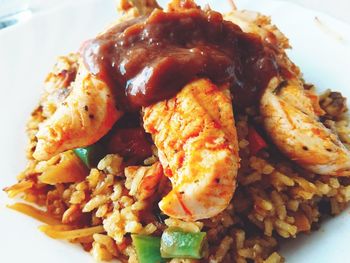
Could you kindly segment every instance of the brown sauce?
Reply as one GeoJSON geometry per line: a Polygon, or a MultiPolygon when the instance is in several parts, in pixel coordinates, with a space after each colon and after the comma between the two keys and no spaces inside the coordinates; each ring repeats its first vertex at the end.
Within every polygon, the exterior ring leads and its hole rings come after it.
{"type": "Polygon", "coordinates": [[[171,98],[188,82],[197,77],[207,77],[217,84],[229,82],[234,99],[234,103],[240,107],[255,104],[271,78],[279,73],[273,49],[263,44],[259,36],[245,33],[236,25],[223,19],[220,13],[212,11],[202,11],[198,9],[189,9],[181,12],[164,12],[156,9],[149,17],[141,17],[116,25],[100,36],[87,42],[82,49],[84,63],[90,72],[106,82],[113,90],[116,99],[117,107],[127,111],[133,111],[161,100],[171,98]]]}

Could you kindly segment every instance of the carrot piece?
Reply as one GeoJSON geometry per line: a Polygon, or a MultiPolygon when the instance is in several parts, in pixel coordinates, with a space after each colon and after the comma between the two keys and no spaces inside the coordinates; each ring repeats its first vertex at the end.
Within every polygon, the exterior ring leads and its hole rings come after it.
{"type": "Polygon", "coordinates": [[[295,225],[298,229],[299,232],[305,232],[310,230],[311,229],[311,225],[308,219],[303,213],[299,212],[294,214],[295,221],[295,225]]]}

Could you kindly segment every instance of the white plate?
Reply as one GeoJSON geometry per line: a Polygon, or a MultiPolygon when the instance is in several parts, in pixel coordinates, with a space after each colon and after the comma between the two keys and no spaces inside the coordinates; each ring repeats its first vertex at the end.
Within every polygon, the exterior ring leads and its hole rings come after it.
{"type": "MultiPolygon", "coordinates": [[[[116,17],[114,1],[104,0],[87,0],[83,1],[76,1],[68,6],[64,5],[36,15],[26,22],[0,31],[0,89],[2,96],[0,107],[1,124],[0,135],[0,162],[1,172],[0,187],[2,188],[15,182],[15,176],[25,167],[25,157],[24,150],[26,139],[24,130],[26,120],[37,102],[42,89],[42,81],[53,63],[56,56],[77,50],[82,41],[95,35],[116,17]]],[[[239,7],[258,11],[272,16],[273,21],[287,35],[293,47],[289,54],[295,63],[301,67],[306,80],[317,85],[320,90],[331,88],[340,91],[350,98],[350,26],[325,15],[284,2],[277,2],[265,0],[253,1],[236,1],[239,7]]],[[[0,192],[0,262],[45,262],[58,263],[93,262],[91,256],[79,247],[61,241],[49,239],[37,230],[38,222],[20,214],[6,209],[5,204],[9,202],[4,193],[0,192]]],[[[307,262],[349,262],[350,216],[348,210],[335,218],[323,223],[321,229],[308,236],[302,236],[285,244],[282,250],[288,262],[302,263],[307,262]]],[[[229,10],[225,1],[212,1],[211,6],[221,11],[229,10]]]]}

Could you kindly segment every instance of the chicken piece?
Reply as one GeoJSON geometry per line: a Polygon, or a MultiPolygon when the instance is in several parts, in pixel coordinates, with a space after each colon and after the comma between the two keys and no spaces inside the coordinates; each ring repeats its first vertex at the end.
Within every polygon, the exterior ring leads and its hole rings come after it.
{"type": "Polygon", "coordinates": [[[301,83],[294,80],[280,82],[276,77],[270,83],[261,99],[260,111],[264,121],[265,129],[279,149],[287,155],[291,159],[303,167],[317,174],[339,176],[350,176],[350,153],[335,134],[321,123],[317,115],[317,108],[314,109],[313,102],[310,98],[310,94],[306,94],[301,83]]]}
{"type": "Polygon", "coordinates": [[[241,10],[234,10],[224,15],[224,19],[232,22],[240,27],[244,32],[248,33],[252,33],[260,36],[266,46],[272,47],[276,52],[276,60],[279,65],[283,65],[283,68],[288,69],[289,73],[293,74],[296,77],[301,77],[300,69],[289,59],[284,49],[290,48],[289,40],[276,26],[271,23],[271,18],[269,17],[253,11],[241,10]]]}
{"type": "Polygon", "coordinates": [[[79,65],[78,61],[79,59],[79,55],[75,53],[70,53],[69,55],[63,56],[58,57],[51,71],[47,76],[45,80],[44,85],[45,91],[40,101],[40,105],[42,108],[44,117],[49,118],[57,109],[57,108],[69,95],[71,91],[72,84],[76,77],[79,65]]]}
{"type": "MultiPolygon", "coordinates": [[[[30,144],[36,146],[33,157],[39,160],[46,160],[57,154],[69,149],[86,146],[95,142],[108,132],[108,131],[123,113],[116,109],[112,93],[109,88],[105,83],[89,73],[82,62],[78,60],[79,56],[76,54],[71,54],[58,60],[58,68],[68,68],[63,73],[55,71],[49,74],[46,80],[48,91],[42,99],[44,114],[48,119],[41,124],[36,135],[38,141],[30,144]],[[72,82],[71,77],[75,77],[77,65],[78,69],[77,77],[74,83],[70,84],[72,82]],[[70,87],[66,87],[65,83],[69,83],[70,87]]],[[[155,0],[127,0],[129,1],[120,0],[120,8],[126,13],[109,26],[102,34],[110,27],[116,24],[138,16],[148,14],[155,8],[160,8],[155,0]]]]}
{"type": "Polygon", "coordinates": [[[233,196],[239,164],[237,135],[233,115],[230,93],[227,86],[218,87],[205,79],[199,79],[188,84],[173,98],[144,108],[143,122],[145,130],[153,135],[155,144],[158,148],[159,158],[164,170],[165,175],[170,178],[172,185],[172,190],[163,198],[159,204],[160,209],[169,216],[189,221],[213,217],[225,209],[233,196]]]}
{"type": "Polygon", "coordinates": [[[336,134],[329,130],[320,122],[318,117],[325,113],[319,106],[318,96],[310,91],[304,90],[299,69],[289,59],[284,50],[290,47],[287,39],[271,22],[270,18],[253,12],[236,10],[224,16],[226,19],[239,25],[244,32],[258,34],[266,45],[272,45],[276,51],[277,62],[282,68],[287,70],[291,73],[288,79],[271,81],[269,86],[263,95],[261,101],[260,110],[264,123],[266,131],[278,148],[290,158],[305,168],[313,172],[326,175],[345,176],[350,175],[350,153],[341,142],[336,134]]]}
{"type": "Polygon", "coordinates": [[[151,13],[155,8],[160,8],[156,0],[119,0],[117,6],[118,10],[123,11],[128,11],[132,8],[134,8],[138,11],[138,15],[143,15],[151,13]]]}
{"type": "Polygon", "coordinates": [[[290,47],[288,39],[284,36],[282,32],[280,32],[276,26],[271,24],[271,20],[270,17],[265,16],[259,13],[253,11],[243,10],[234,10],[224,15],[224,19],[232,22],[237,25],[245,32],[257,34],[261,37],[263,41],[271,44],[276,46],[281,49],[285,49],[290,47]]]}
{"type": "Polygon", "coordinates": [[[33,159],[32,155],[37,143],[36,136],[40,125],[43,121],[51,116],[56,110],[58,105],[62,103],[69,94],[71,90],[71,85],[75,79],[78,65],[77,60],[78,54],[71,53],[66,56],[62,56],[58,57],[55,64],[47,76],[45,80],[44,85],[45,90],[36,109],[33,111],[29,120],[27,123],[26,131],[29,138],[29,142],[27,148],[27,155],[29,159],[33,159]]]}
{"type": "Polygon", "coordinates": [[[33,157],[38,160],[46,160],[57,154],[70,149],[86,146],[94,143],[107,133],[116,121],[121,117],[122,113],[116,109],[114,100],[111,89],[103,81],[99,80],[87,71],[82,62],[80,62],[77,77],[69,95],[61,104],[53,114],[39,126],[39,130],[36,135],[38,141],[34,152],[33,157]]]}

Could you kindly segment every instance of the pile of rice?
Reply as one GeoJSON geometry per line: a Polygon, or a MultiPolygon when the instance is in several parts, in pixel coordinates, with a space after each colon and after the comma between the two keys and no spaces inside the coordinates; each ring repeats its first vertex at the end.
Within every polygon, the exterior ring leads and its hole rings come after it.
{"type": "MultiPolygon", "coordinates": [[[[158,171],[159,165],[156,148],[152,157],[146,159],[143,167],[126,167],[122,157],[116,154],[109,154],[100,160],[97,167],[90,170],[86,178],[66,178],[61,173],[56,175],[61,181],[45,181],[40,177],[44,171],[60,162],[59,157],[39,162],[33,159],[32,154],[36,144],[35,137],[39,124],[55,111],[60,99],[64,99],[69,92],[71,82],[77,72],[77,56],[73,54],[66,57],[61,57],[46,81],[46,93],[40,105],[33,113],[28,125],[29,146],[28,153],[29,164],[25,171],[19,175],[17,184],[5,189],[11,198],[18,196],[42,209],[20,202],[9,207],[36,218],[46,223],[40,229],[49,236],[80,244],[98,260],[110,260],[117,258],[123,262],[138,262],[136,254],[131,242],[130,233],[159,236],[168,226],[176,226],[188,232],[206,231],[209,244],[209,253],[201,262],[217,263],[222,262],[257,262],[276,263],[284,261],[283,257],[277,253],[280,239],[294,238],[300,232],[307,233],[317,228],[323,216],[335,215],[343,211],[350,199],[350,178],[322,176],[306,171],[281,155],[271,142],[268,147],[255,155],[251,155],[248,138],[248,125],[261,126],[261,119],[256,108],[249,108],[235,116],[239,142],[241,165],[237,179],[238,187],[230,205],[220,214],[212,218],[195,222],[187,222],[167,217],[161,214],[157,205],[169,183],[166,178],[151,191],[146,193],[138,191],[143,178],[158,171]],[[62,87],[55,91],[57,86],[62,87]]],[[[328,91],[320,97],[320,104],[326,115],[322,117],[322,122],[337,133],[345,145],[350,145],[350,131],[347,113],[346,101],[340,93],[328,91]]],[[[174,259],[169,262],[199,262],[192,259],[174,259]]],[[[305,85],[305,89],[314,89],[309,85],[305,85]]],[[[73,152],[67,152],[68,157],[73,152]]]]}
{"type": "MultiPolygon", "coordinates": [[[[160,198],[160,192],[157,188],[150,194],[139,194],[138,188],[142,178],[155,172],[159,164],[156,151],[153,156],[145,160],[145,167],[124,167],[123,158],[116,154],[109,154],[99,161],[97,168],[91,169],[88,176],[80,182],[47,184],[40,181],[40,176],[48,167],[59,161],[54,159],[39,162],[30,157],[36,141],[34,135],[39,125],[52,108],[53,102],[46,98],[46,103],[34,111],[28,126],[30,145],[28,154],[30,158],[27,169],[18,177],[19,183],[5,189],[11,198],[20,195],[23,200],[45,208],[41,210],[25,204],[16,204],[10,207],[28,214],[46,223],[40,229],[51,237],[66,239],[74,243],[79,243],[98,260],[110,260],[116,257],[123,262],[138,262],[135,251],[131,243],[130,234],[160,235],[167,226],[176,226],[191,232],[206,231],[209,243],[209,254],[200,262],[262,262],[275,263],[285,261],[277,252],[280,238],[292,238],[301,232],[309,232],[316,228],[323,216],[339,214],[345,207],[350,199],[350,179],[316,175],[305,170],[283,157],[271,144],[257,155],[250,155],[248,136],[248,123],[260,124],[261,120],[255,108],[248,108],[245,113],[241,113],[235,116],[239,141],[241,164],[238,177],[238,187],[230,205],[220,214],[212,218],[195,222],[184,222],[176,219],[163,217],[156,204],[160,198]]],[[[322,120],[325,125],[338,133],[341,139],[346,145],[350,143],[346,101],[339,93],[328,91],[320,97],[321,106],[327,113],[322,120]]],[[[75,58],[72,54],[70,57],[62,57],[56,67],[63,68],[67,66],[73,72],[75,58]]],[[[174,259],[170,262],[199,262],[191,259],[182,260],[174,259]]],[[[167,187],[167,182],[163,183],[158,188],[167,187]]]]}

